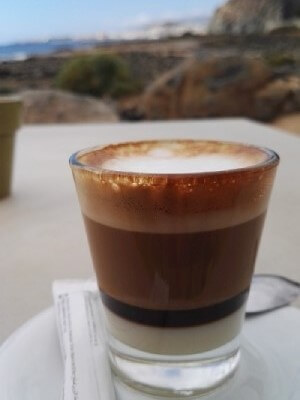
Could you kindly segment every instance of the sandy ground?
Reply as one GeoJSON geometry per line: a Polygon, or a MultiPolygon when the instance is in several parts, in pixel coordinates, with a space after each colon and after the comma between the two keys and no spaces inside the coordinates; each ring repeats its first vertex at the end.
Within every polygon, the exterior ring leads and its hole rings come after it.
{"type": "Polygon", "coordinates": [[[295,113],[297,114],[292,114],[279,117],[273,122],[273,126],[292,133],[300,134],[300,113],[295,113]]]}

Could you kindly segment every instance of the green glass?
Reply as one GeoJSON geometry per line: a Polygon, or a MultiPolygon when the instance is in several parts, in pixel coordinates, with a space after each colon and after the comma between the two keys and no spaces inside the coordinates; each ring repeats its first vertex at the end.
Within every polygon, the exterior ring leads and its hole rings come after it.
{"type": "Polygon", "coordinates": [[[15,96],[6,96],[4,97],[0,97],[0,198],[6,197],[10,194],[12,177],[13,161],[15,134],[20,125],[21,116],[22,102],[20,98],[15,96]]]}

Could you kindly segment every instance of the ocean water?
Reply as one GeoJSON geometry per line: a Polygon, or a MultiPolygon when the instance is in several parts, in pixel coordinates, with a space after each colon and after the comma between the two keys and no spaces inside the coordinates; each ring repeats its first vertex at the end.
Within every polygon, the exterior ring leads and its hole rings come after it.
{"type": "Polygon", "coordinates": [[[70,51],[78,49],[83,49],[92,47],[98,44],[104,45],[107,43],[137,40],[158,40],[172,36],[179,37],[187,32],[195,34],[202,34],[206,32],[208,24],[209,17],[199,17],[187,18],[166,22],[161,21],[140,26],[113,34],[107,35],[102,40],[94,39],[73,39],[69,38],[63,39],[50,39],[46,41],[41,41],[16,43],[5,45],[0,45],[0,61],[11,60],[23,60],[31,56],[35,56],[49,54],[54,52],[66,50],[70,51]]]}
{"type": "Polygon", "coordinates": [[[31,56],[44,55],[59,51],[81,49],[90,48],[101,42],[95,39],[86,40],[64,39],[58,40],[50,40],[42,42],[32,42],[16,43],[5,45],[0,45],[0,61],[15,60],[23,60],[31,56]]]}

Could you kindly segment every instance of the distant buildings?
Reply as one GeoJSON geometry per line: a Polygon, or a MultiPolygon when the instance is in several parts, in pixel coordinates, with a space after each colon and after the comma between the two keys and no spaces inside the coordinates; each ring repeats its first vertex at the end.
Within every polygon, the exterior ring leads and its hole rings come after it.
{"type": "Polygon", "coordinates": [[[202,34],[206,33],[209,21],[209,17],[195,17],[195,18],[179,20],[172,21],[158,22],[141,26],[135,29],[128,30],[118,34],[118,38],[124,40],[128,40],[147,39],[152,40],[161,39],[169,37],[179,37],[185,34],[202,34]]]}

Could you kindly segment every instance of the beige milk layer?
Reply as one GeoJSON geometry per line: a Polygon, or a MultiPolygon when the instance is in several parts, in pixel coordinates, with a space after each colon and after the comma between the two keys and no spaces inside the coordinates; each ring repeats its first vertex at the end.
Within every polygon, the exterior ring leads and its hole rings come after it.
{"type": "Polygon", "coordinates": [[[176,355],[195,354],[210,351],[225,345],[235,339],[240,333],[244,319],[245,307],[243,306],[229,316],[217,321],[198,326],[183,328],[160,328],[141,325],[121,318],[107,309],[105,311],[108,329],[111,335],[120,342],[125,344],[138,350],[155,354],[168,355],[176,355]]]}

